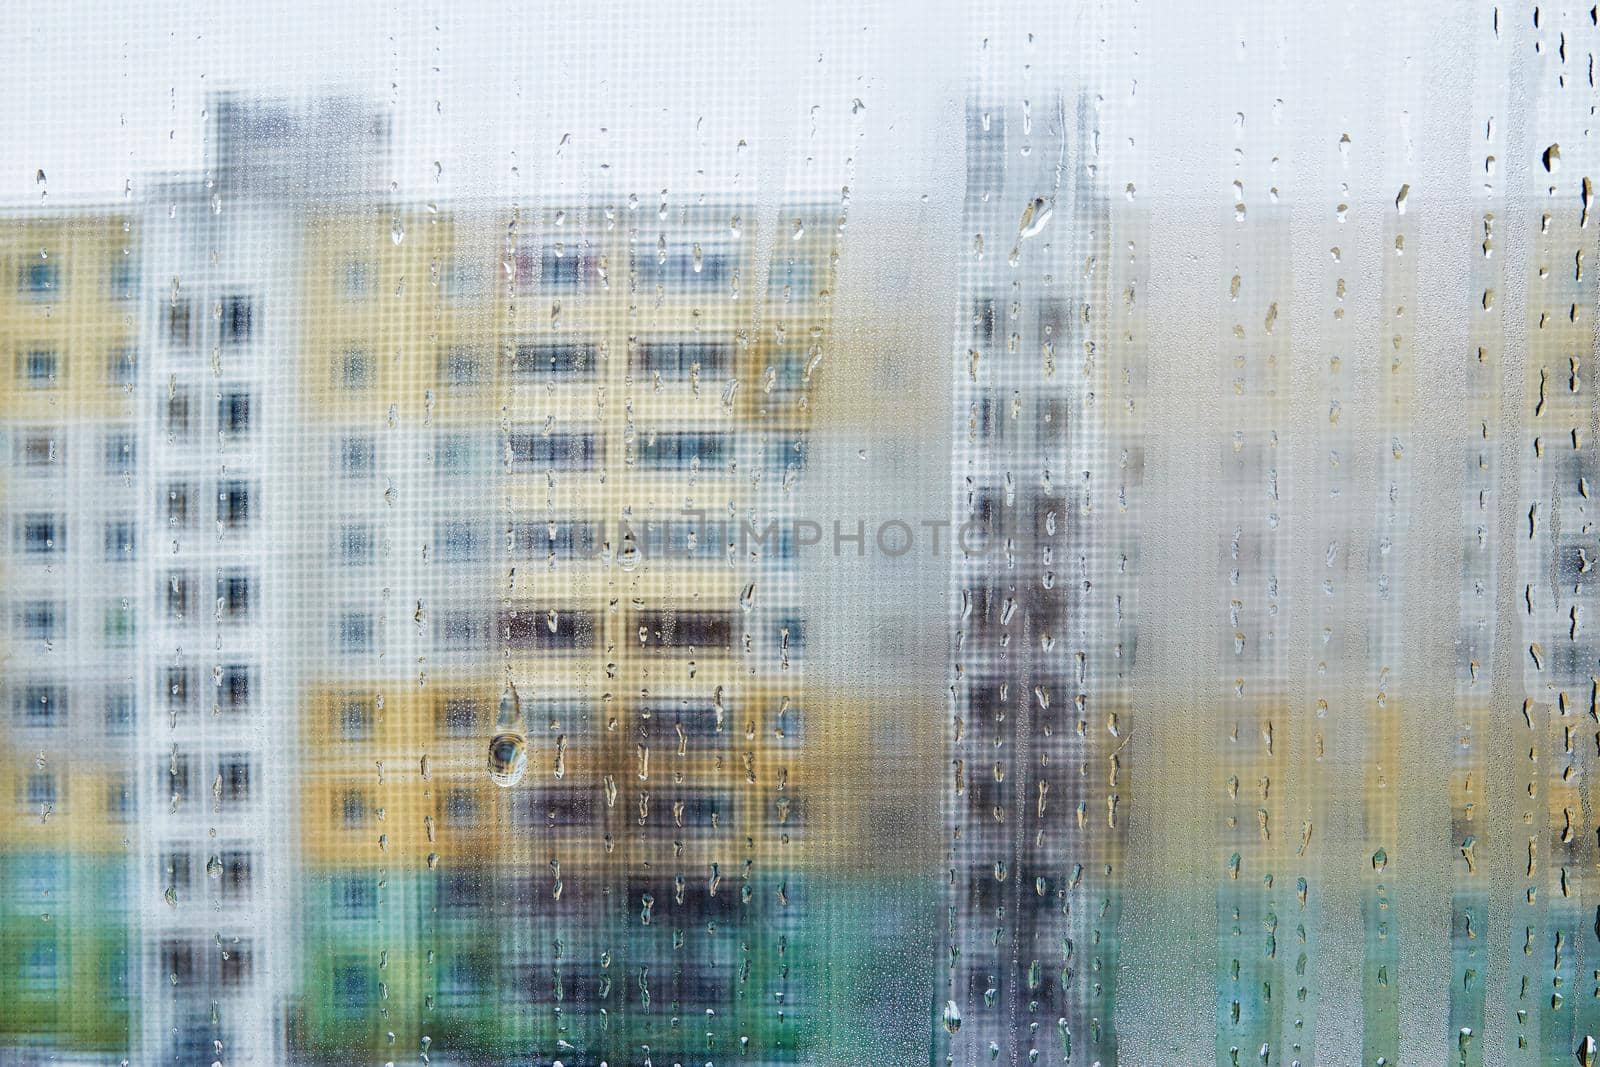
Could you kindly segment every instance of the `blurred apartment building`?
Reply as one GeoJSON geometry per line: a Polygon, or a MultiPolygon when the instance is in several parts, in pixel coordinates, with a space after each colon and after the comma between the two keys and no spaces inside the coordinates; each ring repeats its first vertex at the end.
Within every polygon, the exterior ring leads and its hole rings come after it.
{"type": "Polygon", "coordinates": [[[1186,531],[1221,563],[1189,587],[1214,601],[1217,641],[1165,633],[1215,686],[1193,697],[1221,727],[1184,757],[1216,791],[1182,826],[1162,826],[1146,856],[1202,851],[1214,881],[1159,872],[1137,889],[1146,899],[1215,899],[1217,1062],[1291,1061],[1316,1049],[1317,974],[1335,954],[1317,941],[1331,899],[1360,900],[1364,1056],[1392,1061],[1400,1039],[1400,938],[1391,859],[1410,802],[1393,784],[1407,728],[1433,722],[1451,742],[1452,972],[1450,1040],[1465,1061],[1500,1010],[1516,1047],[1551,1063],[1588,1050],[1595,975],[1577,948],[1594,930],[1594,906],[1580,884],[1597,845],[1582,829],[1600,696],[1590,635],[1594,408],[1584,356],[1593,349],[1592,189],[1539,174],[1535,196],[1397,203],[1392,190],[1360,194],[1361,228],[1342,229],[1345,209],[1310,227],[1305,202],[1157,206],[1168,248],[1217,240],[1239,275],[1218,277],[1218,333],[1194,338],[1193,358],[1215,368],[1216,422],[1142,423],[1149,209],[1096,183],[1094,109],[1081,101],[1064,158],[1033,151],[1016,103],[969,103],[962,287],[953,344],[952,520],[990,533],[956,556],[951,574],[952,712],[946,831],[948,898],[934,1044],[937,1062],[1116,1062],[1117,933],[1133,768],[1125,742],[1140,720],[1130,681],[1137,646],[1138,513],[1144,448],[1203,455],[1218,473],[1220,528],[1186,531]],[[1415,701],[1435,663],[1406,636],[1429,588],[1456,589],[1415,567],[1439,533],[1414,530],[1418,452],[1460,474],[1462,569],[1458,642],[1439,657],[1455,669],[1457,708],[1415,701]],[[1498,844],[1514,857],[1510,1010],[1485,999],[1495,875],[1481,857],[1497,831],[1483,812],[1503,736],[1518,828],[1498,844]],[[1326,870],[1311,835],[1330,835],[1335,759],[1325,729],[1363,769],[1353,866],[1326,870]],[[1466,401],[1440,437],[1414,396],[1419,366],[1459,368],[1466,401]],[[1417,245],[1442,234],[1472,250],[1459,290],[1439,294],[1419,287],[1417,245]],[[1494,701],[1497,583],[1514,572],[1511,707],[1494,701]],[[1462,316],[1460,349],[1424,352],[1417,308],[1462,316]],[[1300,242],[1335,253],[1316,263],[1294,256],[1300,242]],[[1313,382],[1317,419],[1296,410],[1313,382]],[[1521,391],[1503,400],[1508,357],[1521,391]],[[1513,404],[1519,439],[1499,442],[1513,404]],[[1291,494],[1314,503],[1289,523],[1291,494]],[[1292,643],[1297,625],[1311,634],[1310,650],[1292,643]],[[1368,559],[1345,558],[1370,535],[1368,559]]]}
{"type": "Polygon", "coordinates": [[[781,232],[765,242],[752,203],[437,204],[395,201],[384,191],[385,123],[344,100],[289,107],[219,96],[212,105],[213,170],[157,185],[117,209],[18,211],[1,222],[0,342],[12,363],[0,384],[6,727],[0,784],[18,812],[1,830],[0,1043],[20,1062],[53,1054],[149,1063],[498,1062],[533,1054],[583,1062],[804,1062],[806,869],[834,862],[862,784],[839,778],[869,694],[803,685],[808,633],[793,530],[812,417],[806,393],[831,339],[830,301],[841,206],[805,201],[768,213],[781,232]],[[526,774],[502,789],[485,768],[489,738],[508,729],[526,736],[526,774]]]}
{"type": "Polygon", "coordinates": [[[0,873],[0,984],[7,1007],[1,1017],[8,1045],[17,1033],[52,1035],[75,1048],[125,1049],[138,954],[131,937],[138,827],[136,683],[139,655],[135,625],[144,576],[136,562],[136,537],[149,525],[135,472],[145,443],[126,398],[137,374],[139,267],[131,215],[109,211],[7,218],[2,231],[8,283],[0,287],[0,332],[8,360],[0,395],[5,444],[4,501],[5,750],[0,785],[10,809],[0,825],[5,857],[0,873]]]}
{"type": "MultiPolygon", "coordinates": [[[[1123,744],[1134,718],[1129,680],[1134,652],[1134,579],[1139,565],[1133,518],[1143,463],[1134,397],[1141,384],[1142,326],[1133,296],[1138,259],[1112,243],[1113,206],[1092,179],[1093,116],[1089,102],[1047,111],[1064,119],[1068,158],[1021,150],[1028,136],[1014,110],[976,98],[967,105],[967,173],[960,305],[954,330],[952,526],[972,531],[954,546],[950,604],[953,637],[947,802],[947,916],[938,966],[942,1023],[935,1046],[939,1061],[979,1065],[1000,1056],[1016,1062],[1117,1062],[1114,1012],[1120,870],[1126,829],[1119,778],[1128,771],[1123,744]]],[[[1135,215],[1118,213],[1118,232],[1132,238],[1135,215]]]]}

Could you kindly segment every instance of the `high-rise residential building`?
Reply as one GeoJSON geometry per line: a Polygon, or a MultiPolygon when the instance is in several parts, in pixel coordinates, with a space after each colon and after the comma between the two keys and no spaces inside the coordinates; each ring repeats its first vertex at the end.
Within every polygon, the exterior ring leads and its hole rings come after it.
{"type": "MultiPolygon", "coordinates": [[[[784,998],[787,940],[801,885],[786,873],[804,851],[807,797],[798,680],[805,642],[783,500],[804,467],[806,361],[826,342],[825,255],[805,246],[763,265],[742,206],[650,207],[626,201],[610,206],[461,208],[400,204],[310,214],[304,263],[304,576],[319,591],[299,722],[308,977],[295,1028],[306,1054],[334,1059],[354,1048],[463,1048],[672,1059],[737,1050],[768,1063],[793,1059],[795,1033],[784,998]],[[511,732],[525,738],[526,771],[511,789],[497,787],[484,767],[489,738],[511,732]]],[[[825,250],[828,219],[809,208],[786,223],[812,227],[825,250]]]]}
{"type": "Polygon", "coordinates": [[[951,758],[947,806],[948,909],[937,986],[943,1028],[935,1047],[947,1061],[978,1065],[998,1056],[1116,1062],[1114,1013],[1120,868],[1127,823],[1120,802],[1133,709],[1129,679],[1135,650],[1133,588],[1139,564],[1130,509],[1136,506],[1143,459],[1137,436],[1140,327],[1135,256],[1112,239],[1112,227],[1132,239],[1138,216],[1114,210],[1094,177],[1095,119],[1090,101],[1081,99],[1063,137],[1066,159],[1020,151],[1028,136],[1015,106],[976,99],[968,105],[964,239],[953,378],[951,758]]]}
{"type": "Polygon", "coordinates": [[[152,1063],[346,1062],[352,1057],[559,1055],[667,1062],[733,1054],[750,1063],[805,1062],[803,983],[808,866],[850,862],[816,850],[814,827],[851,825],[850,783],[836,773],[868,715],[847,681],[808,691],[800,499],[812,417],[808,393],[832,343],[832,280],[844,207],[811,201],[545,204],[412,202],[382,190],[389,132],[380,118],[345,100],[290,106],[219,95],[211,106],[211,169],[159,182],[117,211],[58,209],[8,220],[0,331],[13,366],[4,383],[8,747],[3,773],[23,817],[7,822],[6,957],[19,977],[5,1037],[152,1063]]]}
{"type": "Polygon", "coordinates": [[[204,174],[158,182],[142,197],[138,384],[140,587],[137,598],[139,861],[135,885],[140,929],[142,989],[136,1058],[150,1062],[208,1062],[224,1055],[244,1062],[281,1063],[288,1054],[286,1005],[299,976],[300,772],[293,758],[309,658],[326,643],[314,626],[322,595],[303,569],[314,473],[305,469],[302,426],[317,390],[306,380],[305,236],[310,205],[352,200],[367,191],[388,140],[382,122],[337,100],[296,109],[221,95],[213,100],[211,166],[204,174]]]}

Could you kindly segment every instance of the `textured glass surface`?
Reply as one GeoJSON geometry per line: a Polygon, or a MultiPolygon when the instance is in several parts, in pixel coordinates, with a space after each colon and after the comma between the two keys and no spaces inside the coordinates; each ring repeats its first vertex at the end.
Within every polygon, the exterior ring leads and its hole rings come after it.
{"type": "Polygon", "coordinates": [[[1597,79],[1600,15],[1592,4],[881,3],[144,5],[19,1],[0,20],[0,682],[0,1064],[698,1067],[968,1065],[1600,1067],[1600,614],[1597,79]]]}

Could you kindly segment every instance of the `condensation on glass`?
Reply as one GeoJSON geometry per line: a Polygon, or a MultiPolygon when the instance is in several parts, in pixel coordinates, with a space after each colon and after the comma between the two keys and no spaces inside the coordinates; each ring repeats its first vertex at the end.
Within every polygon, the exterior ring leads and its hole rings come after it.
{"type": "Polygon", "coordinates": [[[133,26],[84,4],[23,6],[7,54],[9,171],[0,177],[0,857],[0,1064],[1214,1064],[1220,1067],[1600,1064],[1600,904],[1593,772],[1600,755],[1600,654],[1593,639],[1597,353],[1595,71],[1600,15],[1584,4],[1295,10],[1099,6],[607,9],[251,13],[162,11],[133,26]]]}

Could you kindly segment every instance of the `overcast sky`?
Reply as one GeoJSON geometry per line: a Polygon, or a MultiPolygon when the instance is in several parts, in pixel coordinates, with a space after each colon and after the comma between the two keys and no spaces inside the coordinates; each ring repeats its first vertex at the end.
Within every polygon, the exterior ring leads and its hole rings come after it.
{"type": "MultiPolygon", "coordinates": [[[[1407,180],[1421,198],[1443,181],[1464,183],[1483,151],[1464,121],[1475,95],[1554,123],[1588,118],[1571,103],[1594,39],[1584,5],[1546,6],[1539,31],[1519,19],[1496,36],[1488,15],[1437,4],[1394,6],[1369,0],[1327,11],[1284,5],[1087,0],[988,7],[950,2],[785,4],[719,0],[690,3],[378,4],[362,0],[301,6],[207,2],[113,5],[87,0],[14,0],[1,15],[0,76],[9,106],[0,111],[0,196],[15,205],[39,197],[38,170],[52,202],[113,199],[149,175],[204,167],[206,94],[225,88],[268,96],[354,91],[391,115],[398,139],[391,177],[403,190],[430,198],[533,191],[564,197],[613,189],[683,193],[854,187],[862,194],[911,192],[956,205],[960,191],[938,187],[948,155],[960,152],[963,100],[978,85],[1019,113],[1028,100],[1042,150],[1051,151],[1047,100],[1085,88],[1100,107],[1102,174],[1111,188],[1231,198],[1233,178],[1243,174],[1249,199],[1277,184],[1285,195],[1333,196],[1342,166],[1355,173],[1356,195],[1392,195],[1407,180]],[[1564,30],[1570,42],[1564,69],[1554,48],[1564,30]],[[1336,146],[1344,133],[1353,140],[1347,163],[1336,146]],[[1564,70],[1572,84],[1557,92],[1554,79],[1564,70]]],[[[1562,147],[1567,166],[1593,150],[1570,142],[1562,147]]]]}

